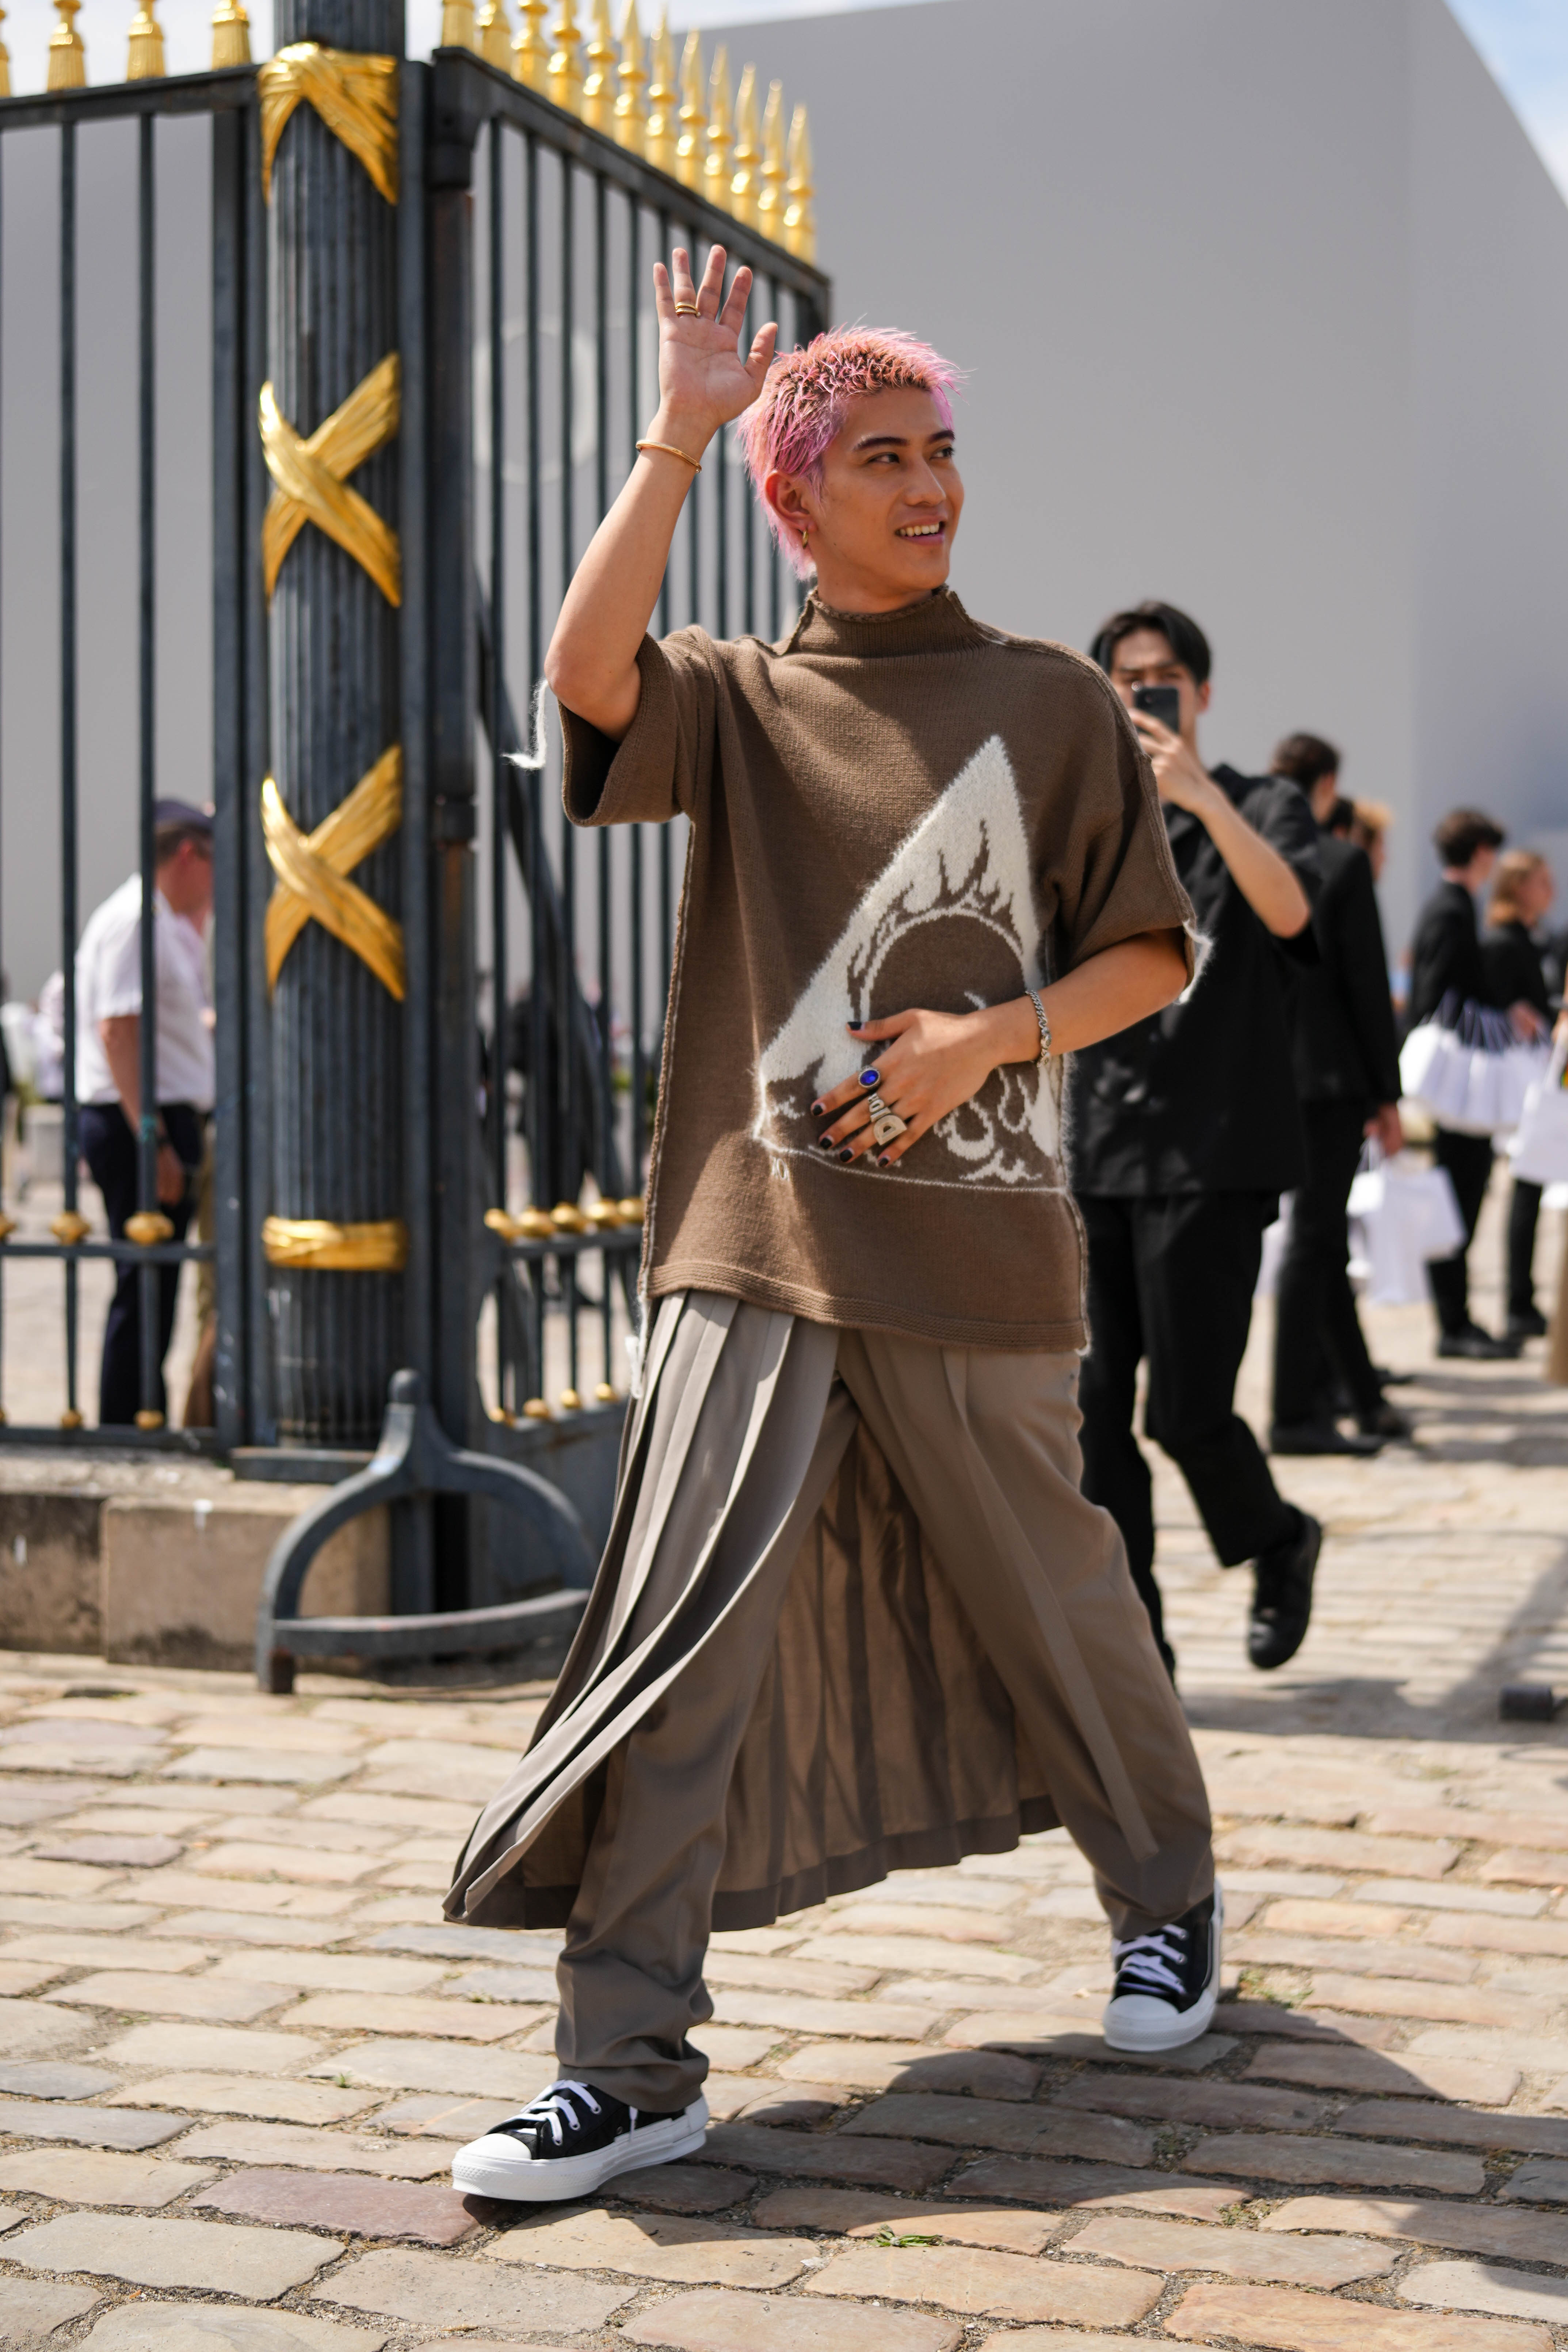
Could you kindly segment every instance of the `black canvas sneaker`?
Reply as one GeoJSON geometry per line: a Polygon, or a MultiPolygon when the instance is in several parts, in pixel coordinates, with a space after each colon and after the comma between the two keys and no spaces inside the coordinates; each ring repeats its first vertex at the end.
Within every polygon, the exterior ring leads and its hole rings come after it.
{"type": "Polygon", "coordinates": [[[1212,1895],[1175,1922],[1155,1931],[1112,1944],[1115,1986],[1102,2016],[1103,2035],[1110,2047],[1142,2053],[1174,2049],[1197,2039],[1210,2026],[1219,1990],[1223,1930],[1223,1898],[1217,1883],[1212,1895]]]}
{"type": "Polygon", "coordinates": [[[460,2192],[514,2201],[564,2201],[589,2195],[616,2175],[687,2156],[700,2147],[710,2118],[706,2100],[700,2096],[682,2111],[657,2114],[629,2106],[607,2093],[574,2080],[557,2081],[515,2116],[458,2150],[452,2166],[453,2186],[460,2192]]]}

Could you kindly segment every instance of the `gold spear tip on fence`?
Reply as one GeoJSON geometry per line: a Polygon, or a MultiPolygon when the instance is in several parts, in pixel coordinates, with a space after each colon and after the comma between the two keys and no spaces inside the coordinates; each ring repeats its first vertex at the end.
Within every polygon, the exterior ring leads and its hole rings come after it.
{"type": "Polygon", "coordinates": [[[548,94],[552,100],[564,110],[581,116],[584,82],[583,45],[575,16],[575,0],[559,0],[560,15],[551,33],[554,45],[548,66],[548,94]]]}
{"type": "Polygon", "coordinates": [[[700,188],[707,140],[707,121],[704,70],[700,34],[694,29],[688,33],[680,71],[681,102],[678,117],[681,127],[676,151],[676,174],[685,186],[700,188]]]}
{"type": "Polygon", "coordinates": [[[613,129],[616,78],[616,48],[607,0],[593,0],[590,36],[586,45],[587,72],[583,89],[582,116],[586,124],[606,133],[613,129]]]}
{"type": "Polygon", "coordinates": [[[677,149],[679,93],[667,6],[661,12],[651,47],[648,110],[644,150],[647,162],[668,173],[674,173],[677,149]]]}
{"type": "Polygon", "coordinates": [[[645,53],[636,0],[626,0],[621,32],[621,53],[618,71],[619,91],[615,102],[613,128],[617,143],[639,156],[646,154],[648,110],[644,92],[649,79],[645,63],[645,53]]]}
{"type": "Polygon", "coordinates": [[[756,68],[749,62],[743,68],[735,110],[734,171],[730,188],[730,206],[738,219],[749,226],[756,226],[760,159],[756,108],[756,68]]]}
{"type": "Polygon", "coordinates": [[[784,215],[784,234],[787,249],[797,257],[807,262],[815,261],[816,239],[813,200],[812,155],[806,108],[803,102],[795,108],[789,136],[787,192],[789,200],[784,215]]]}
{"type": "Polygon", "coordinates": [[[74,20],[81,6],[81,0],[52,0],[61,20],[49,41],[46,88],[50,90],[84,87],[87,80],[84,42],[75,28],[74,20]]]}
{"type": "Polygon", "coordinates": [[[785,157],[785,136],[784,123],[784,92],[782,81],[775,79],[771,82],[763,121],[760,192],[757,200],[758,226],[773,242],[783,243],[788,172],[785,157]]]}
{"type": "Polygon", "coordinates": [[[475,20],[475,45],[478,54],[487,62],[510,75],[511,66],[511,46],[510,30],[502,0],[485,0],[475,20]]]}
{"type": "Polygon", "coordinates": [[[721,43],[715,52],[709,90],[709,151],[703,164],[703,189],[710,203],[727,211],[730,206],[731,154],[733,147],[732,98],[726,43],[721,43]]]}
{"type": "Polygon", "coordinates": [[[247,65],[251,62],[249,26],[247,14],[242,0],[222,0],[212,19],[212,65],[215,70],[247,65]]]}
{"type": "MultiPolygon", "coordinates": [[[[9,52],[4,41],[0,39],[0,98],[11,95],[9,67],[9,52]]],[[[0,21],[3,21],[8,11],[0,5],[0,21]]]]}
{"type": "Polygon", "coordinates": [[[519,28],[512,41],[510,68],[514,79],[542,94],[547,91],[550,47],[542,29],[548,9],[548,0],[519,0],[519,28]]]}
{"type": "Polygon", "coordinates": [[[153,0],[141,0],[141,5],[130,28],[126,80],[163,78],[165,73],[163,31],[153,14],[153,0]]]}

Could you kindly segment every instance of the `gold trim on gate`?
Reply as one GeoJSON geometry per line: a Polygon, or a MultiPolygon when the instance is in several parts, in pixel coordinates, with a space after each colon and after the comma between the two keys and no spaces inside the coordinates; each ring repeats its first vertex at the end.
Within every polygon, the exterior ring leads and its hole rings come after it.
{"type": "Polygon", "coordinates": [[[408,1232],[401,1219],[350,1223],[317,1219],[288,1219],[268,1215],[262,1226],[263,1251],[270,1265],[335,1271],[399,1272],[405,1266],[408,1252],[408,1232]]]}
{"type": "Polygon", "coordinates": [[[265,924],[266,969],[270,990],[294,941],[308,921],[315,919],[363,961],[397,1002],[406,992],[403,927],[347,877],[354,866],[397,831],[402,818],[402,747],[390,747],[338,808],[308,835],[294,823],[271,776],[262,785],[262,822],[268,857],[279,879],[268,905],[265,924]]]}
{"type": "Polygon", "coordinates": [[[347,482],[348,475],[397,435],[400,414],[399,355],[391,353],[371,371],[350,395],[309,437],[300,436],[280,411],[272,383],[264,383],[259,398],[260,430],[267,466],[276,487],[262,524],[265,585],[270,600],[285,555],[307,520],[313,522],[363,567],[394,607],[401,604],[401,556],[397,534],[347,482]]]}
{"type": "Polygon", "coordinates": [[[258,73],[261,125],[263,195],[269,200],[272,168],[282,131],[299,104],[309,101],[330,131],[356,156],[384,199],[394,205],[398,200],[397,58],[388,56],[350,52],[303,41],[281,48],[258,73]]]}

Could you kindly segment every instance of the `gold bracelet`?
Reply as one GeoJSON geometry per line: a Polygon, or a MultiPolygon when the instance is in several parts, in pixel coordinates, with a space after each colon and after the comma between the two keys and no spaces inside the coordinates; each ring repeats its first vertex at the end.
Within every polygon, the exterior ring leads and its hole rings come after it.
{"type": "Polygon", "coordinates": [[[702,469],[701,461],[692,457],[674,445],[646,439],[637,441],[635,446],[638,452],[650,451],[659,451],[679,458],[700,475],[702,469]]]}

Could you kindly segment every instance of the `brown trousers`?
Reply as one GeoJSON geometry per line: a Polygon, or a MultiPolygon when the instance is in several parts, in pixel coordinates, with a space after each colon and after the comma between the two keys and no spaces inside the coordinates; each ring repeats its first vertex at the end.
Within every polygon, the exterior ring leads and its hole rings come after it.
{"type": "Polygon", "coordinates": [[[626,1456],[641,1467],[618,1582],[626,1610],[700,1559],[721,1570],[736,1600],[605,1761],[604,1787],[559,1967],[557,2052],[563,2073],[654,2111],[679,2108],[696,2095],[708,2064],[688,2037],[713,2014],[701,1976],[715,1892],[735,1817],[731,1780],[767,1675],[793,1572],[834,1475],[862,1419],[902,1491],[1012,1707],[1018,1746],[1032,1759],[1056,1815],[1090,1862],[1113,1932],[1123,1937],[1171,1921],[1205,1897],[1214,1883],[1207,1798],[1184,1717],[1154,1646],[1113,1520],[1079,1493],[1076,1357],[946,1348],[876,1332],[843,1331],[696,1293],[661,1301],[649,1355],[666,1364],[626,1456]],[[762,1387],[768,1389],[767,1444],[754,1444],[762,1387]]]}

